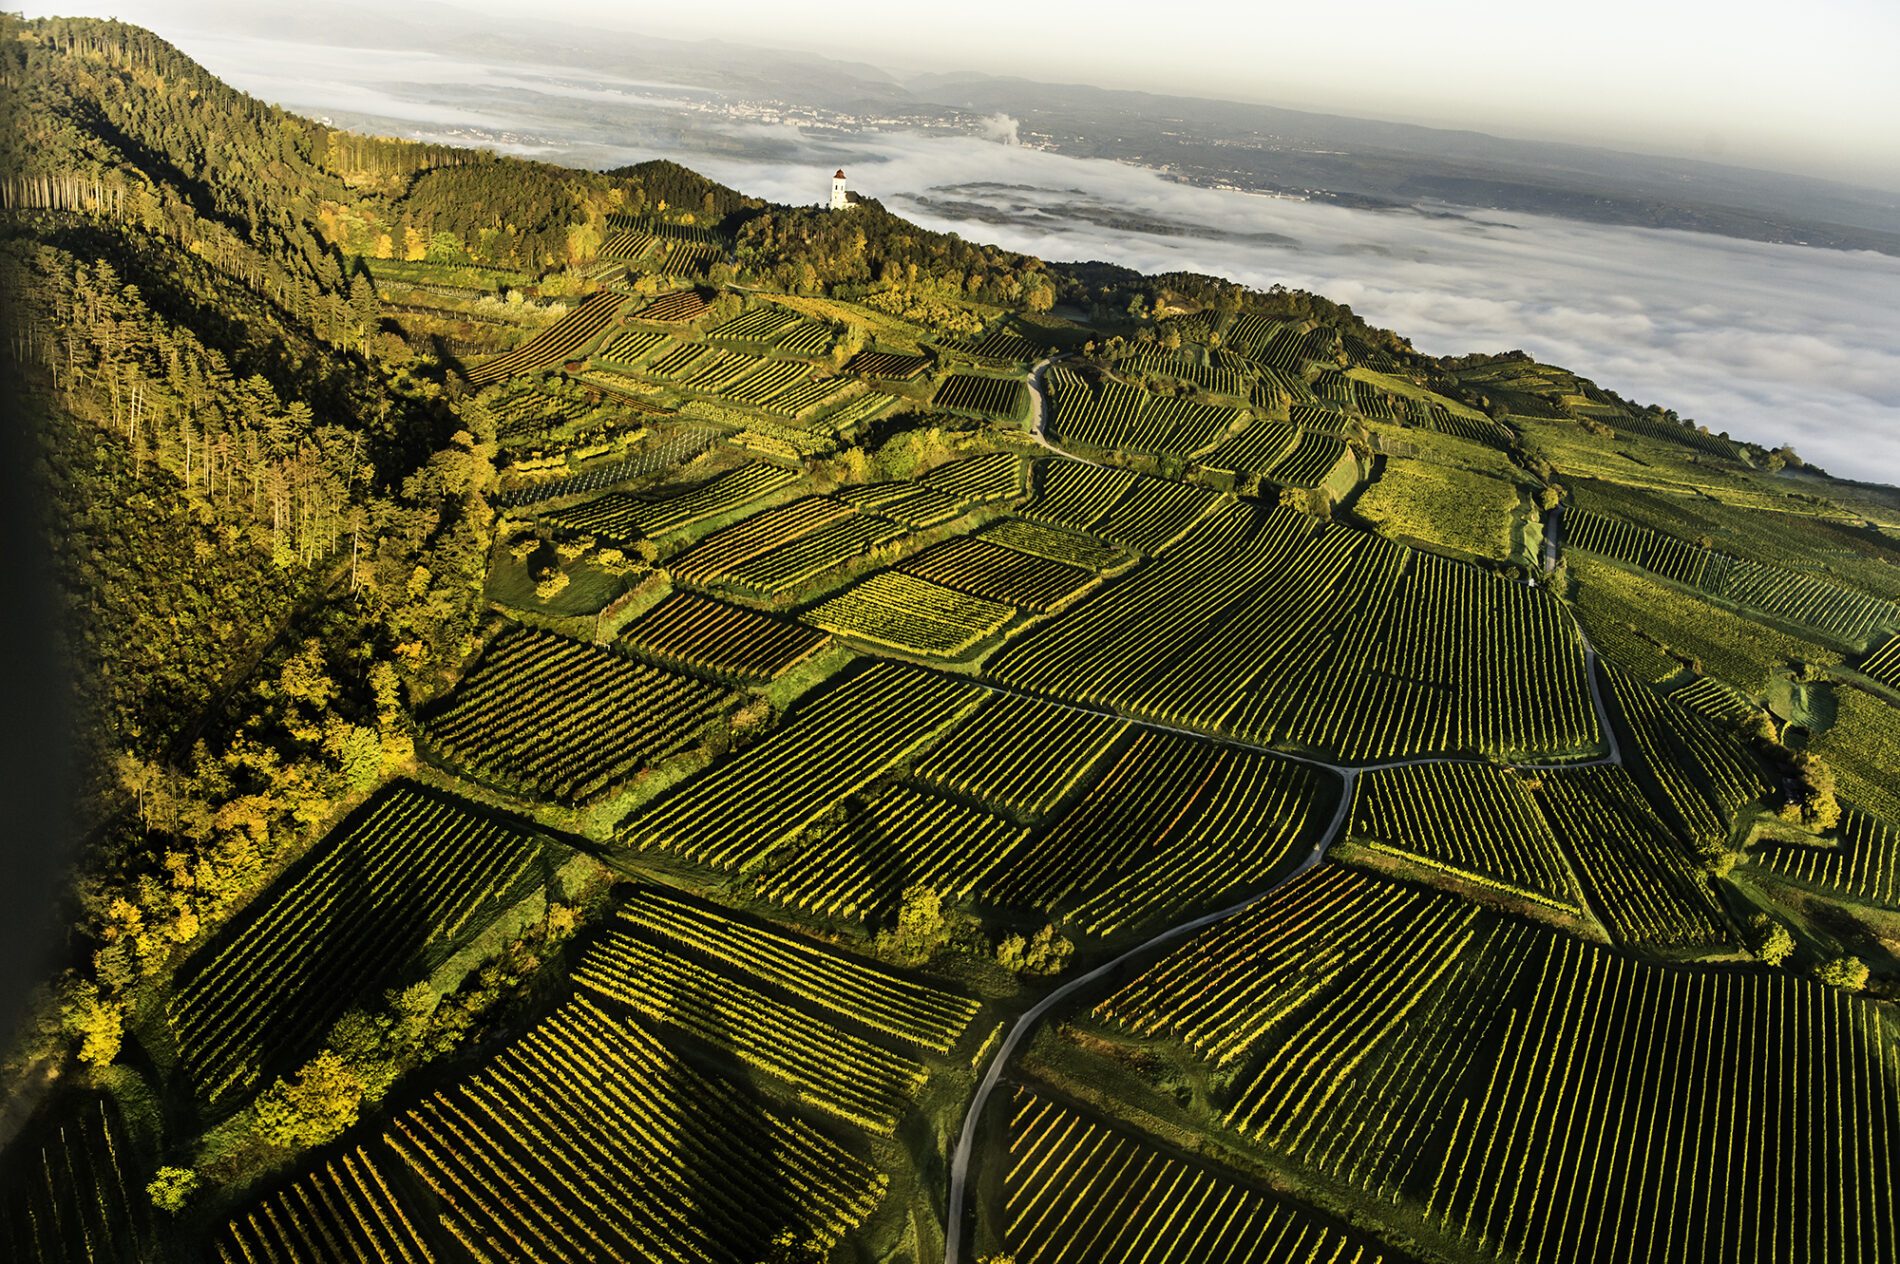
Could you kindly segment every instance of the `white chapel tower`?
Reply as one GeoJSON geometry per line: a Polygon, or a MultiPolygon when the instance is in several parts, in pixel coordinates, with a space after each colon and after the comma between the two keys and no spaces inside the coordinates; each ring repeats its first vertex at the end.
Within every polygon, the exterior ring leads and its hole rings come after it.
{"type": "Polygon", "coordinates": [[[835,172],[832,182],[829,205],[829,209],[835,211],[847,209],[850,205],[847,195],[845,173],[840,169],[835,172]]]}

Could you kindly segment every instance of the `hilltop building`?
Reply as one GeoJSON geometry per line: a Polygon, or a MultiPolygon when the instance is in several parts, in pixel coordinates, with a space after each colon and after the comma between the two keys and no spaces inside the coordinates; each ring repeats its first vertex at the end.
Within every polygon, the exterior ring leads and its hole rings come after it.
{"type": "Polygon", "coordinates": [[[829,209],[835,211],[849,209],[856,206],[860,200],[857,192],[846,189],[846,175],[840,168],[833,176],[829,205],[829,209]]]}

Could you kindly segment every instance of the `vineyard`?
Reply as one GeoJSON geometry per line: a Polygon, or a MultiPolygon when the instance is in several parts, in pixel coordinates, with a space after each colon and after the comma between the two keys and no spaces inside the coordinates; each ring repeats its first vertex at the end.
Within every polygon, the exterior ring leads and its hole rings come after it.
{"type": "Polygon", "coordinates": [[[535,370],[561,364],[597,338],[615,318],[625,304],[625,296],[608,290],[594,295],[522,346],[485,362],[469,371],[467,377],[472,384],[479,386],[535,370]]]}
{"type": "Polygon", "coordinates": [[[974,339],[943,339],[939,345],[945,349],[969,358],[1003,364],[1029,364],[1042,358],[1048,351],[1039,343],[1010,332],[1006,329],[998,329],[974,339]]]}
{"type": "Polygon", "coordinates": [[[1861,673],[1895,691],[1900,691],[1900,636],[1895,636],[1887,641],[1860,664],[1861,673]]]}
{"type": "Polygon", "coordinates": [[[902,571],[886,571],[873,575],[803,616],[814,627],[910,654],[955,658],[994,635],[1018,613],[1013,606],[972,596],[902,571]]]}
{"type": "Polygon", "coordinates": [[[842,501],[814,495],[756,515],[707,537],[669,564],[673,575],[682,582],[705,586],[723,585],[763,599],[784,592],[905,535],[906,528],[885,518],[855,512],[842,501]]]}
{"type": "Polygon", "coordinates": [[[595,466],[573,476],[538,482],[496,495],[496,504],[505,509],[526,508],[552,500],[592,492],[671,468],[697,456],[713,443],[716,437],[711,431],[681,427],[668,430],[663,436],[629,459],[595,466]]]}
{"type": "Polygon", "coordinates": [[[935,526],[955,518],[964,508],[956,498],[935,488],[917,482],[901,481],[860,485],[839,491],[838,498],[852,507],[888,518],[914,530],[935,526]]]}
{"type": "Polygon", "coordinates": [[[1127,559],[1121,551],[1086,535],[1023,521],[1011,520],[990,527],[978,537],[1019,552],[1096,572],[1113,568],[1127,559]]]}
{"type": "Polygon", "coordinates": [[[980,689],[897,663],[874,663],[814,701],[803,704],[786,725],[761,742],[693,777],[622,825],[618,836],[623,845],[661,850],[712,867],[740,869],[763,860],[776,847],[870,783],[981,701],[980,689]]]}
{"type": "Polygon", "coordinates": [[[964,537],[948,541],[912,559],[903,566],[903,572],[980,598],[1042,612],[1063,603],[1095,581],[1094,572],[1017,550],[985,538],[964,537]]]}
{"type": "Polygon", "coordinates": [[[1210,490],[1148,477],[1125,470],[1060,461],[1039,462],[1037,468],[1041,486],[1039,495],[1021,511],[1023,516],[1037,523],[1094,535],[1115,544],[1145,552],[1158,552],[1199,520],[1220,497],[1210,490]]]}
{"type": "MultiPolygon", "coordinates": [[[[1603,740],[1589,697],[1582,645],[1561,605],[1546,594],[1333,525],[1316,534],[1311,519],[1282,508],[1265,517],[1209,514],[1161,559],[1003,650],[986,668],[995,679],[1018,688],[1185,728],[1330,755],[1346,762],[1465,752],[1504,757],[1597,753],[1603,740]],[[1306,682],[1298,692],[1280,687],[1286,679],[1306,682]]],[[[1071,500],[1098,482],[1091,471],[1062,489],[1071,500]]]]}
{"type": "Polygon", "coordinates": [[[987,503],[1013,499],[1023,493],[1023,461],[1009,452],[998,452],[953,462],[937,467],[917,480],[922,484],[950,496],[965,505],[987,503]]]}
{"type": "Polygon", "coordinates": [[[757,1259],[784,1230],[828,1246],[862,1222],[882,1196],[888,1179],[804,1121],[759,1105],[750,1085],[697,1069],[622,1006],[587,993],[566,1003],[472,1075],[395,1118],[387,1138],[414,1181],[435,1195],[446,1234],[477,1259],[570,1261],[578,1250],[599,1259],[666,1259],[723,1264],[757,1259]]]}
{"type": "Polygon", "coordinates": [[[1541,1262],[1884,1258],[1894,1247],[1896,1127],[1900,1125],[1900,1045],[1872,1004],[1784,975],[1676,971],[1652,966],[1436,895],[1326,865],[1188,943],[1098,1007],[1099,1015],[1135,1034],[1170,1037],[1212,1064],[1237,1068],[1224,1119],[1257,1145],[1375,1202],[1400,1203],[1470,1249],[1541,1262]],[[1855,1148],[1830,1143],[1842,1133],[1862,1139],[1855,1148]],[[1720,1047],[1696,1034],[1724,1031],[1720,1047]]]}
{"type": "Polygon", "coordinates": [[[722,583],[756,598],[770,598],[789,591],[878,548],[896,542],[907,534],[903,526],[880,517],[856,515],[828,524],[802,538],[775,547],[729,567],[709,570],[702,565],[690,574],[681,572],[683,578],[702,583],[722,583]]]}
{"type": "Polygon", "coordinates": [[[1832,768],[1842,797],[1891,824],[1900,824],[1900,785],[1895,785],[1894,770],[1900,767],[1900,710],[1862,688],[1839,683],[1832,689],[1833,717],[1826,730],[1814,736],[1809,747],[1832,768]]]}
{"type": "Polygon", "coordinates": [[[1854,809],[1845,813],[1832,846],[1772,842],[1755,853],[1755,861],[1765,869],[1794,883],[1833,893],[1846,899],[1889,908],[1900,908],[1900,832],[1854,809]]]}
{"type": "Polygon", "coordinates": [[[930,367],[931,361],[928,357],[885,352],[860,351],[844,364],[842,371],[848,374],[856,374],[888,380],[905,381],[914,380],[930,367]]]}
{"type": "Polygon", "coordinates": [[[1368,772],[1357,778],[1350,827],[1352,835],[1377,850],[1504,894],[1579,916],[1582,912],[1564,855],[1522,777],[1509,771],[1478,764],[1427,764],[1368,772]]]}
{"type": "Polygon", "coordinates": [[[1314,430],[1302,430],[1292,450],[1261,473],[1274,482],[1293,487],[1317,487],[1327,483],[1335,471],[1348,457],[1348,445],[1344,438],[1314,430]]]}
{"type": "Polygon", "coordinates": [[[787,355],[808,356],[820,354],[830,342],[831,331],[823,325],[806,319],[784,307],[767,305],[756,307],[732,320],[707,329],[708,338],[767,345],[787,355]]]}
{"type": "Polygon", "coordinates": [[[657,946],[618,929],[593,947],[571,977],[583,992],[621,1006],[650,1022],[675,1028],[731,1055],[741,1064],[777,1083],[788,1096],[844,1123],[888,1136],[928,1076],[926,1066],[833,1024],[813,1018],[796,1005],[750,983],[748,966],[739,963],[722,970],[699,965],[674,946],[657,946]]]}
{"type": "Polygon", "coordinates": [[[542,849],[533,839],[439,797],[399,784],[376,796],[355,818],[316,846],[302,862],[186,963],[170,1005],[170,1021],[193,1084],[203,1099],[217,1101],[252,1087],[269,1071],[294,1059],[348,1007],[379,996],[382,988],[452,951],[541,878],[542,849]]]}
{"type": "Polygon", "coordinates": [[[1129,725],[1111,717],[1076,711],[1027,697],[1008,695],[993,700],[916,764],[915,775],[919,782],[974,799],[993,809],[1031,822],[1053,813],[1077,786],[1089,780],[1129,725]]]}
{"type": "Polygon", "coordinates": [[[1022,830],[993,814],[900,785],[891,787],[836,828],[799,841],[786,855],[770,861],[757,886],[761,896],[782,906],[832,920],[886,923],[898,912],[904,890],[924,884],[948,901],[967,903],[1002,856],[1022,838],[1022,830]]]}
{"type": "Polygon", "coordinates": [[[1020,418],[1025,412],[1028,398],[1026,386],[1020,381],[963,374],[949,374],[942,382],[932,399],[933,406],[942,409],[1007,420],[1020,418]]]}
{"type": "Polygon", "coordinates": [[[629,319],[657,323],[677,324],[690,323],[705,315],[709,306],[703,294],[696,289],[688,289],[661,296],[630,314],[629,319]]]}
{"type": "Polygon", "coordinates": [[[1310,769],[1267,757],[1143,729],[1126,745],[1087,795],[1044,830],[1033,833],[1007,855],[987,879],[982,894],[992,904],[1059,915],[1096,936],[1105,936],[1204,906],[1226,893],[1265,885],[1296,860],[1319,783],[1310,769]]]}
{"type": "Polygon", "coordinates": [[[1651,808],[1630,776],[1622,768],[1600,768],[1544,775],[1542,795],[1548,820],[1569,851],[1596,911],[1620,943],[1651,948],[1711,948],[1730,944],[1730,935],[1704,873],[1651,808]]]}
{"type": "Polygon", "coordinates": [[[1123,356],[1118,367],[1124,370],[1191,383],[1207,392],[1246,399],[1250,389],[1249,375],[1238,368],[1199,364],[1178,353],[1150,350],[1138,350],[1123,356]]]}
{"type": "MultiPolygon", "coordinates": [[[[1878,434],[1846,478],[1763,441],[1795,434],[1836,463],[1868,371],[1783,319],[1780,343],[1700,344],[1734,372],[1681,377],[1704,410],[1798,361],[1819,384],[1778,434],[1731,439],[1685,420],[1618,356],[1602,385],[1525,353],[1451,346],[1451,325],[1524,312],[1478,284],[1422,331],[1379,328],[1379,270],[1420,273],[1405,214],[1381,243],[1329,257],[1260,229],[1339,217],[1339,205],[1235,201],[1265,168],[1372,172],[1378,156],[1237,132],[1204,102],[1128,104],[998,83],[876,81],[809,57],[764,96],[719,88],[719,47],[618,49],[606,29],[539,27],[570,65],[486,82],[491,109],[527,120],[483,148],[362,136],[227,89],[161,33],[96,19],[0,15],[0,73],[21,138],[0,188],[11,394],[48,425],[25,435],[66,632],[15,673],[71,703],[70,726],[16,725],[35,808],[11,824],[44,873],[21,872],[14,1022],[0,1060],[0,1261],[28,1264],[1889,1264],[1900,1261],[1900,488],[1876,483],[1878,434]],[[1069,114],[1127,115],[1118,153],[1181,151],[1135,198],[1013,180],[1073,149],[1069,114]],[[788,173],[750,191],[666,159],[676,110],[727,138],[714,170],[788,173]],[[961,133],[962,174],[873,161],[909,128],[961,133]],[[592,170],[536,158],[560,109],[581,120],[592,170]],[[1059,220],[1135,259],[1037,258],[1059,220]],[[862,186],[836,213],[809,200],[848,151],[862,186]],[[1263,265],[1236,279],[1198,270],[1236,249],[1263,265]],[[1302,278],[1366,267],[1329,297],[1302,278]]],[[[1178,12],[1088,15],[1135,58],[1188,31],[1253,55],[1267,81],[1311,50],[1178,12]]],[[[421,26],[415,45],[518,55],[539,14],[421,26]]],[[[1642,311],[1544,312],[1516,343],[1630,342],[1642,311]]],[[[1508,269],[1527,233],[1429,212],[1477,260],[1508,269]]],[[[1542,60],[1551,85],[1604,95],[1559,36],[1542,60]]],[[[1377,42],[1377,14],[1317,11],[1340,49],[1377,42]]],[[[780,6],[726,25],[836,26],[837,13],[780,6]]],[[[950,45],[858,22],[899,63],[950,45]]],[[[1052,48],[1021,20],[986,37],[1020,62],[1052,48]]],[[[1470,43],[1461,71],[1493,70],[1496,41],[1470,43]]],[[[1458,86],[1411,56],[1403,81],[1458,86]]],[[[1816,25],[1790,10],[1759,37],[1816,25]]]]}
{"type": "Polygon", "coordinates": [[[1085,1264],[1101,1260],[1139,1260],[1159,1264],[1379,1264],[1383,1257],[1289,1201],[1245,1186],[1118,1132],[1101,1121],[1019,1088],[1011,1105],[1003,1241],[1022,1264],[1085,1264]]]}
{"type": "Polygon", "coordinates": [[[1303,432],[1290,425],[1268,420],[1253,420],[1243,431],[1220,444],[1214,451],[1196,459],[1203,468],[1234,474],[1243,473],[1264,475],[1289,456],[1300,439],[1303,432]]]}
{"type": "Polygon", "coordinates": [[[1242,409],[1203,405],[1187,397],[1157,397],[1136,386],[1107,378],[1094,387],[1078,374],[1059,365],[1047,373],[1054,400],[1051,428],[1063,438],[1101,449],[1184,456],[1212,447],[1231,425],[1245,417],[1242,409]]]}
{"type": "Polygon", "coordinates": [[[434,1259],[428,1240],[391,1188],[388,1171],[391,1160],[360,1146],[337,1157],[286,1188],[259,1201],[254,1209],[228,1223],[218,1247],[220,1264],[247,1264],[260,1260],[318,1261],[336,1258],[389,1261],[393,1264],[423,1264],[434,1259]]]}
{"type": "Polygon", "coordinates": [[[748,685],[766,684],[824,647],[830,639],[824,634],[692,593],[675,593],[632,623],[621,634],[620,643],[636,653],[733,683],[748,685]]]}
{"type": "Polygon", "coordinates": [[[691,491],[656,501],[628,495],[608,495],[571,509],[555,510],[542,516],[549,524],[574,533],[597,534],[622,542],[661,534],[730,512],[792,484],[798,479],[794,471],[770,463],[756,462],[723,475],[691,491]]]}
{"type": "Polygon", "coordinates": [[[656,889],[638,891],[623,907],[618,918],[623,927],[668,946],[690,950],[719,968],[732,970],[793,995],[805,1003],[889,1041],[938,1054],[949,1054],[980,1009],[978,1002],[913,982],[790,934],[738,922],[714,910],[702,909],[656,889]]]}
{"type": "Polygon", "coordinates": [[[149,1201],[140,1185],[138,1159],[130,1147],[116,1108],[102,1097],[76,1099],[68,1111],[50,1116],[44,1114],[11,1140],[0,1166],[0,1248],[8,1260],[46,1264],[92,1264],[96,1261],[150,1259],[157,1245],[149,1201]]]}
{"type": "MultiPolygon", "coordinates": [[[[1617,710],[1635,741],[1634,762],[1657,789],[1654,799],[1663,804],[1687,836],[1695,838],[1725,837],[1744,805],[1767,798],[1773,788],[1757,761],[1730,729],[1678,705],[1686,697],[1683,690],[1664,698],[1627,673],[1612,667],[1606,668],[1617,710]]],[[[1703,677],[1708,689],[1720,688],[1703,677]]],[[[1734,707],[1732,697],[1723,701],[1734,707]]]]}
{"type": "Polygon", "coordinates": [[[1694,546],[1649,528],[1637,526],[1585,510],[1575,510],[1565,516],[1566,544],[1633,565],[1708,594],[1799,624],[1850,644],[1864,641],[1879,631],[1900,627],[1900,605],[1853,591],[1808,575],[1694,546]]]}
{"type": "Polygon", "coordinates": [[[424,719],[423,731],[431,745],[472,772],[519,785],[540,796],[565,801],[584,800],[609,789],[689,743],[731,700],[726,690],[628,659],[615,651],[518,626],[501,633],[448,697],[424,719]]]}

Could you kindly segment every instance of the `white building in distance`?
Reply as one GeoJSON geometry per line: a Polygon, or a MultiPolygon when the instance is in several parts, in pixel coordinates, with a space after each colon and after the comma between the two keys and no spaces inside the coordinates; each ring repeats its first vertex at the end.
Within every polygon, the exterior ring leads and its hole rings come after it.
{"type": "Polygon", "coordinates": [[[838,211],[854,207],[858,201],[858,195],[854,192],[847,190],[845,173],[840,169],[835,172],[832,183],[829,205],[829,210],[838,211]]]}

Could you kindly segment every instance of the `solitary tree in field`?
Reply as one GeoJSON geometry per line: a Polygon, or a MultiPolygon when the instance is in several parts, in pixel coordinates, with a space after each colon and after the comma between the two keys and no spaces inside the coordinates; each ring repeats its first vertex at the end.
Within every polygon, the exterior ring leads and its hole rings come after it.
{"type": "Polygon", "coordinates": [[[1822,982],[1852,992],[1861,991],[1867,983],[1870,973],[1868,965],[1858,958],[1850,955],[1844,955],[1830,960],[1816,968],[1815,977],[1822,982]]]}
{"type": "Polygon", "coordinates": [[[1755,955],[1766,964],[1776,966],[1782,964],[1793,951],[1794,941],[1786,926],[1766,913],[1758,913],[1749,920],[1750,937],[1755,955]]]}
{"type": "Polygon", "coordinates": [[[168,1213],[175,1215],[182,1211],[200,1186],[200,1177],[194,1169],[162,1165],[147,1186],[147,1192],[154,1206],[168,1213]]]}

